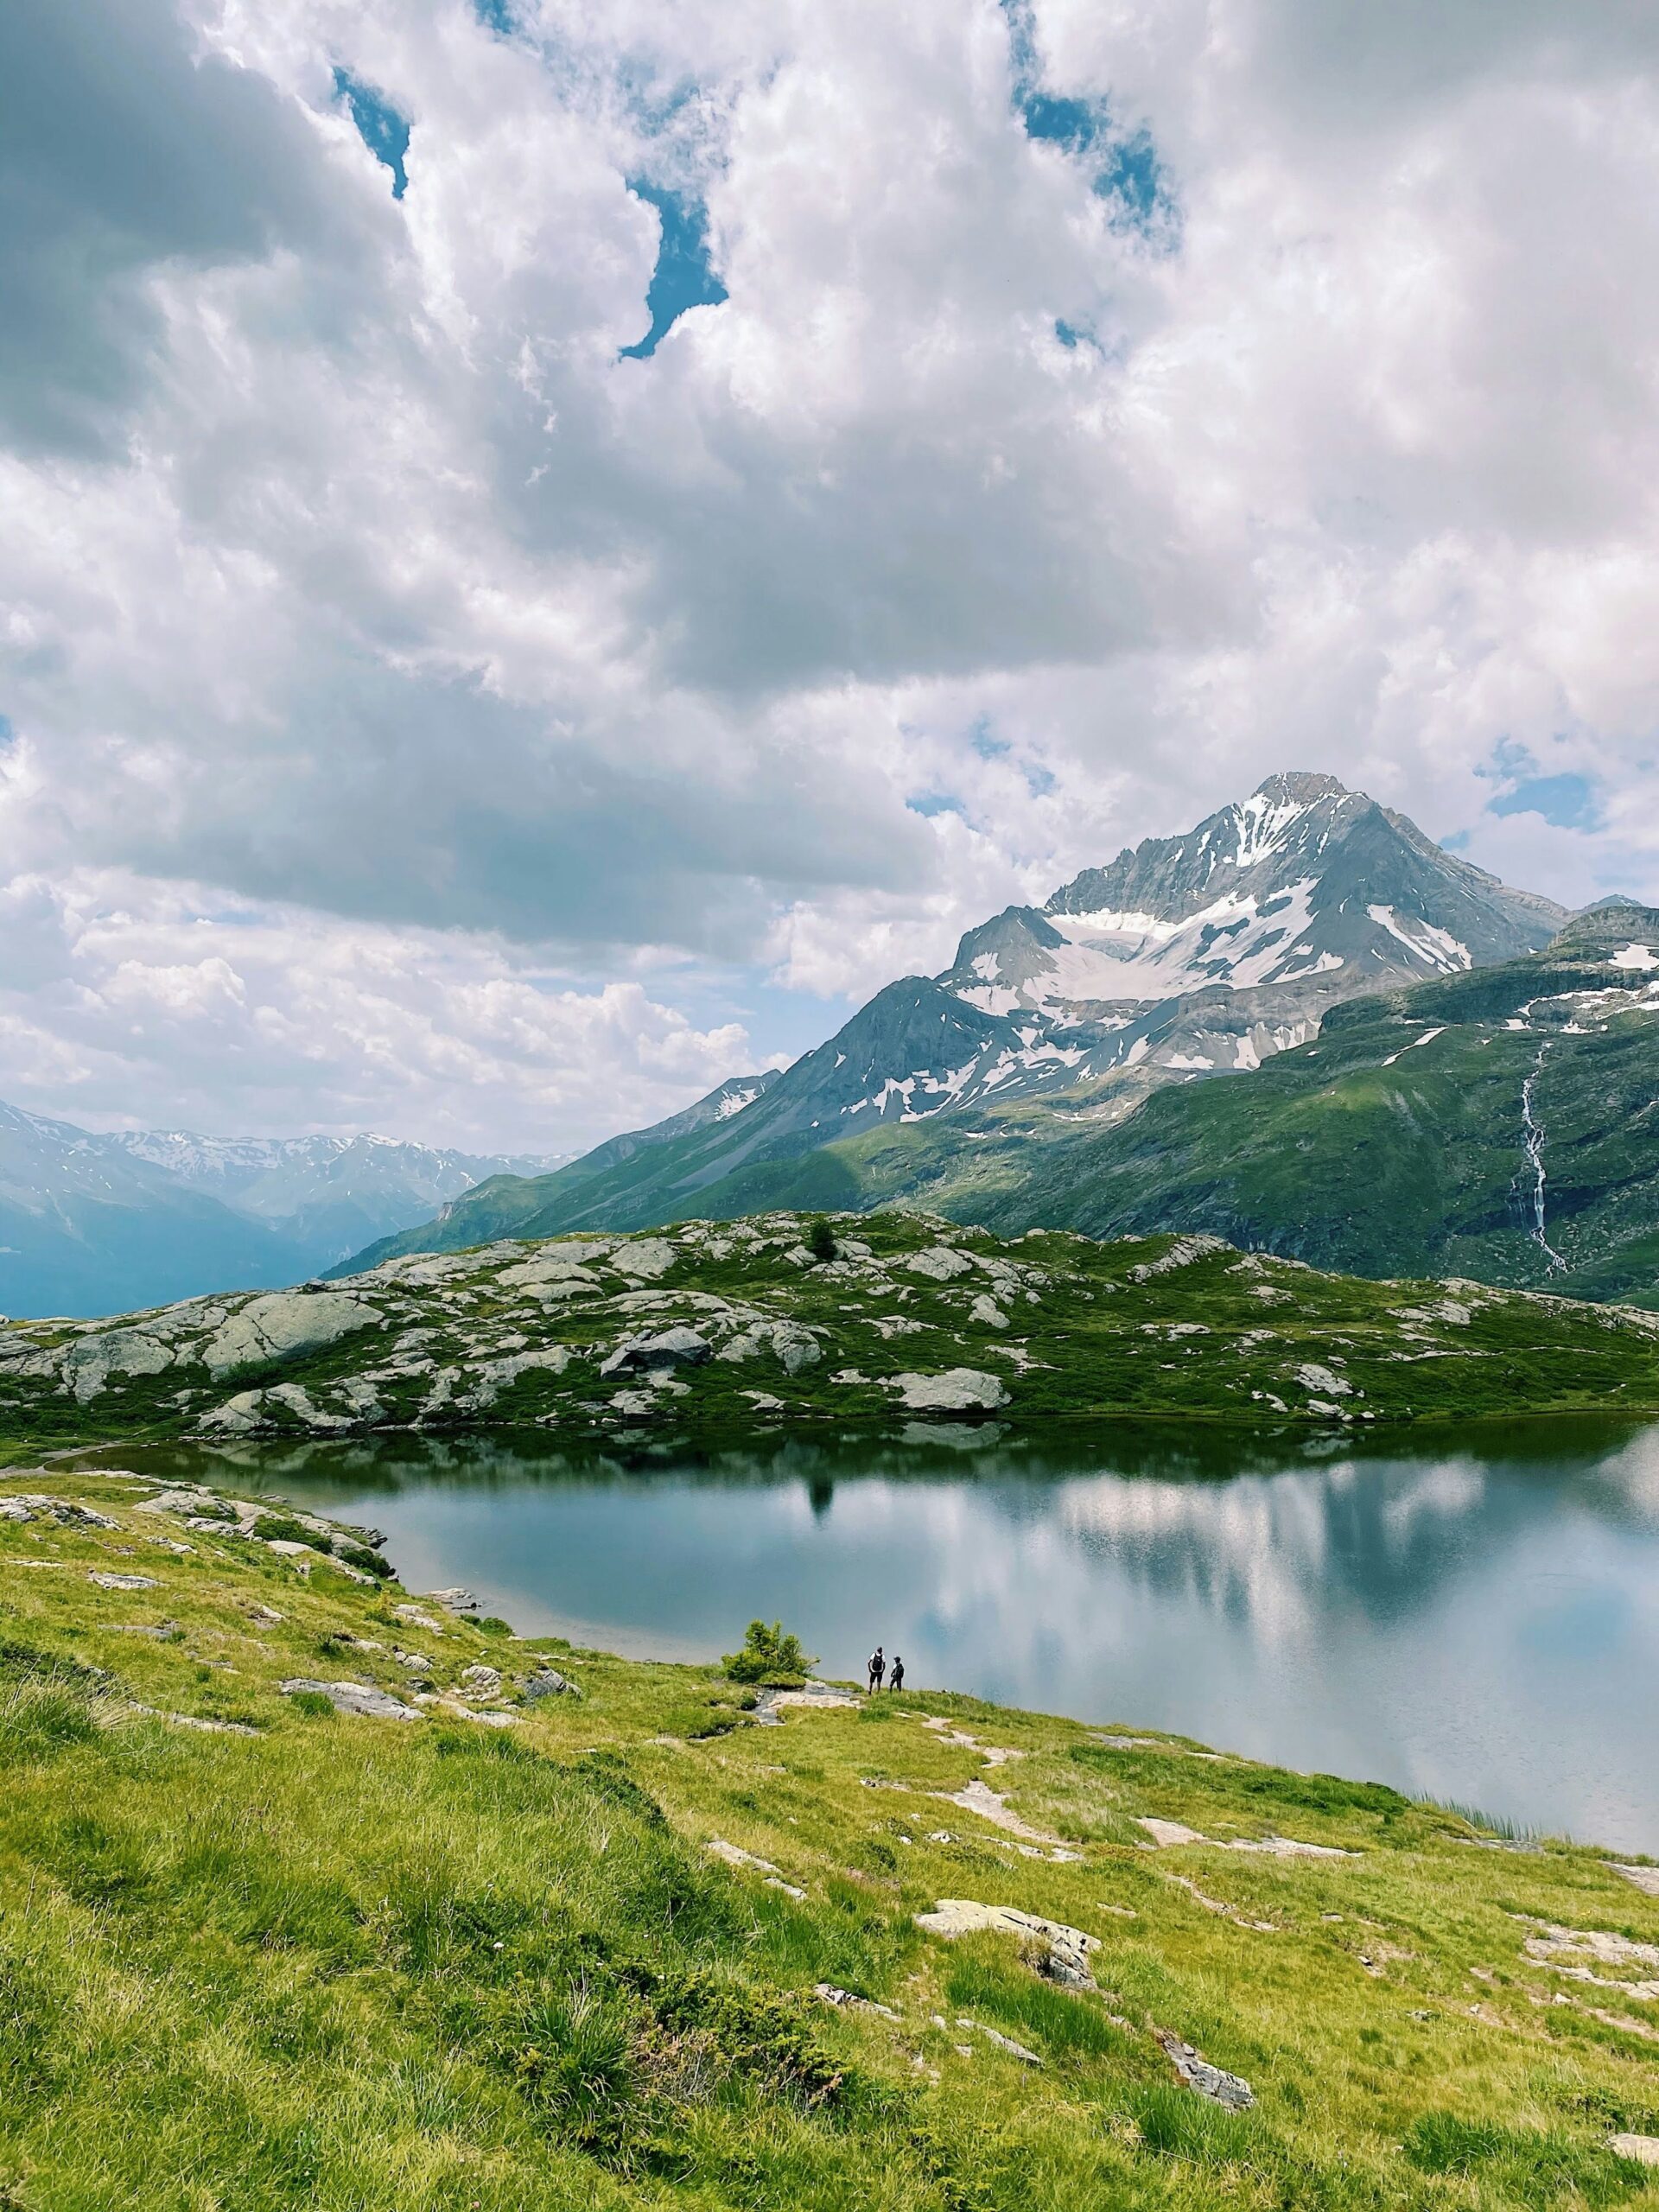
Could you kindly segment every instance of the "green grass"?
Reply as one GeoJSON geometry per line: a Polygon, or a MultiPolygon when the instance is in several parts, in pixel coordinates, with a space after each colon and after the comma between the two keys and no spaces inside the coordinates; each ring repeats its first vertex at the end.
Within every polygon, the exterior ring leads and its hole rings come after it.
{"type": "Polygon", "coordinates": [[[503,1669],[516,1726],[492,1730],[434,1704],[416,1723],[350,1719],[277,1688],[289,1676],[349,1677],[407,1695],[397,1584],[355,1585],[319,1561],[308,1578],[256,1541],[189,1531],[138,1513],[142,1479],[29,1471],[3,1486],[86,1500],[118,1523],[111,1530],[0,1522],[0,2203],[35,2212],[537,2212],[673,2205],[760,2212],[1076,2212],[1078,2207],[1421,2211],[1659,2204],[1653,2178],[1608,2148],[1615,2132],[1659,2133],[1651,2047],[1598,2012],[1659,2024],[1659,2005],[1557,1977],[1525,1958],[1527,1918],[1659,1939],[1659,1909],[1586,1848],[1555,1843],[1523,1858],[1460,1847],[1461,1820],[1376,1787],[1195,1757],[1179,1738],[1109,1752],[1079,1726],[941,1694],[756,1726],[716,1669],[638,1663],[449,1619],[420,1638],[442,1698],[479,1659],[503,1669]],[[914,1918],[950,1896],[1020,1906],[1096,1936],[1095,1993],[1040,1979],[1011,1941],[929,1936],[914,1918]],[[1025,1857],[995,1827],[951,1809],[947,1843],[935,1799],[982,1772],[1026,1820],[1069,1840],[1076,1862],[1025,1857]],[[1149,1852],[1140,1815],[1219,1835],[1283,1834],[1343,1845],[1350,1858],[1286,1862],[1200,1847],[1149,1852]],[[1147,2024],[1171,2029],[1254,2088],[1255,2109],[1230,2115],[1179,2086],[1147,2024]],[[932,1713],[1021,1755],[995,1768],[919,1726],[932,1713]],[[515,1685],[550,1656],[584,1694],[521,1705],[515,1685]],[[777,1866],[799,1898],[707,1850],[716,1837],[777,1866]],[[88,1578],[110,1568],[153,1577],[154,1589],[105,1592],[88,1578]],[[898,2018],[821,2002],[819,1981],[869,1999],[898,2018]],[[1201,1909],[1174,1874],[1273,1934],[1201,1909]],[[1033,2069],[990,2042],[991,2028],[1043,2057],[1033,2069]],[[234,1719],[252,1735],[191,1729],[178,1719],[234,1719]],[[162,1620],[179,1624],[169,1641],[118,1632],[162,1620]]]}

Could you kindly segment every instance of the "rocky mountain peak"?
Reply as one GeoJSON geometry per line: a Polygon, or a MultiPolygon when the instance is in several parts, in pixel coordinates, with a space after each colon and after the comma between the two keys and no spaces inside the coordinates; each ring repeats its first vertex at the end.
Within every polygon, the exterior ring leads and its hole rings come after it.
{"type": "Polygon", "coordinates": [[[1367,804],[1364,794],[1352,791],[1334,776],[1320,772],[1292,771],[1277,772],[1265,779],[1250,796],[1252,801],[1264,802],[1270,806],[1310,806],[1325,800],[1352,800],[1367,804]]]}

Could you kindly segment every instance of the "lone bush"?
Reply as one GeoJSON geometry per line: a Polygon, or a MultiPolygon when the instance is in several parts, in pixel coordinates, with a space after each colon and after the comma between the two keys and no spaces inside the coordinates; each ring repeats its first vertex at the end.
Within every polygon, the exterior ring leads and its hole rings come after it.
{"type": "Polygon", "coordinates": [[[798,1637],[782,1630],[780,1622],[769,1624],[757,1618],[749,1624],[741,1651],[722,1657],[723,1671],[729,1679],[744,1683],[779,1687],[798,1686],[817,1660],[804,1654],[798,1637]]]}
{"type": "Polygon", "coordinates": [[[826,1218],[820,1217],[812,1222],[808,1233],[807,1246],[814,1259],[820,1262],[833,1261],[838,1253],[832,1226],[826,1218]]]}
{"type": "Polygon", "coordinates": [[[334,1539],[332,1548],[334,1556],[361,1571],[384,1580],[392,1578],[393,1570],[384,1556],[365,1546],[343,1539],[334,1539]]]}

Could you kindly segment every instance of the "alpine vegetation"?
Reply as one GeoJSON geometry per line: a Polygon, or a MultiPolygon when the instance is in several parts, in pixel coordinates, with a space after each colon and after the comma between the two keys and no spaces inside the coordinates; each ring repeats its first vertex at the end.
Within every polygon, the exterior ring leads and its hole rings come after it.
{"type": "Polygon", "coordinates": [[[216,1438],[541,1424],[578,1433],[629,1426],[747,1430],[784,1421],[883,1427],[934,1417],[1036,1419],[1112,1414],[1351,1424],[1533,1411],[1659,1408],[1659,1314],[1454,1282],[1373,1282],[1318,1273],[1294,1260],[1244,1253],[1207,1234],[1098,1243],[1079,1234],[1033,1232],[1011,1242],[932,1217],[891,1212],[823,1224],[791,1213],[652,1234],[501,1243],[477,1251],[392,1259],[356,1276],[288,1292],[197,1300],[106,1323],[17,1323],[0,1331],[0,1435],[22,1440],[184,1434],[216,1438]]]}

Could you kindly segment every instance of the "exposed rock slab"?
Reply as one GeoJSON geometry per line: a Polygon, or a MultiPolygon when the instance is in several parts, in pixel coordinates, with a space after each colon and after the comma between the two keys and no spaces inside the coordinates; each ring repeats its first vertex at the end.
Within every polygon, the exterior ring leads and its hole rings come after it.
{"type": "Polygon", "coordinates": [[[308,1693],[326,1696],[339,1713],[357,1716],[408,1721],[418,1720],[422,1716],[418,1710],[372,1685],[346,1681],[332,1682],[306,1678],[292,1678],[280,1681],[279,1688],[283,1695],[308,1693]]]}
{"type": "Polygon", "coordinates": [[[381,1321],[378,1308],[347,1293],[292,1293],[266,1294],[249,1300],[200,1348],[200,1359],[214,1376],[244,1366],[293,1359],[325,1347],[357,1331],[381,1321]]]}
{"type": "Polygon", "coordinates": [[[1281,1859],[1337,1859],[1359,1855],[1344,1847],[1324,1846],[1275,1835],[1260,1839],[1211,1839],[1180,1823],[1153,1817],[1141,1816],[1137,1821],[1159,1849],[1195,1846],[1270,1856],[1281,1859]]]}
{"type": "Polygon", "coordinates": [[[962,1899],[940,1899],[932,1912],[915,1916],[917,1926],[948,1940],[985,1930],[1012,1936],[1025,1947],[1046,1946],[1049,1960],[1062,1969],[1049,1977],[1069,1980],[1074,1986],[1094,1986],[1088,1963],[1090,1954],[1099,1947],[1099,1939],[1073,1927],[1013,1908],[962,1899]]]}

